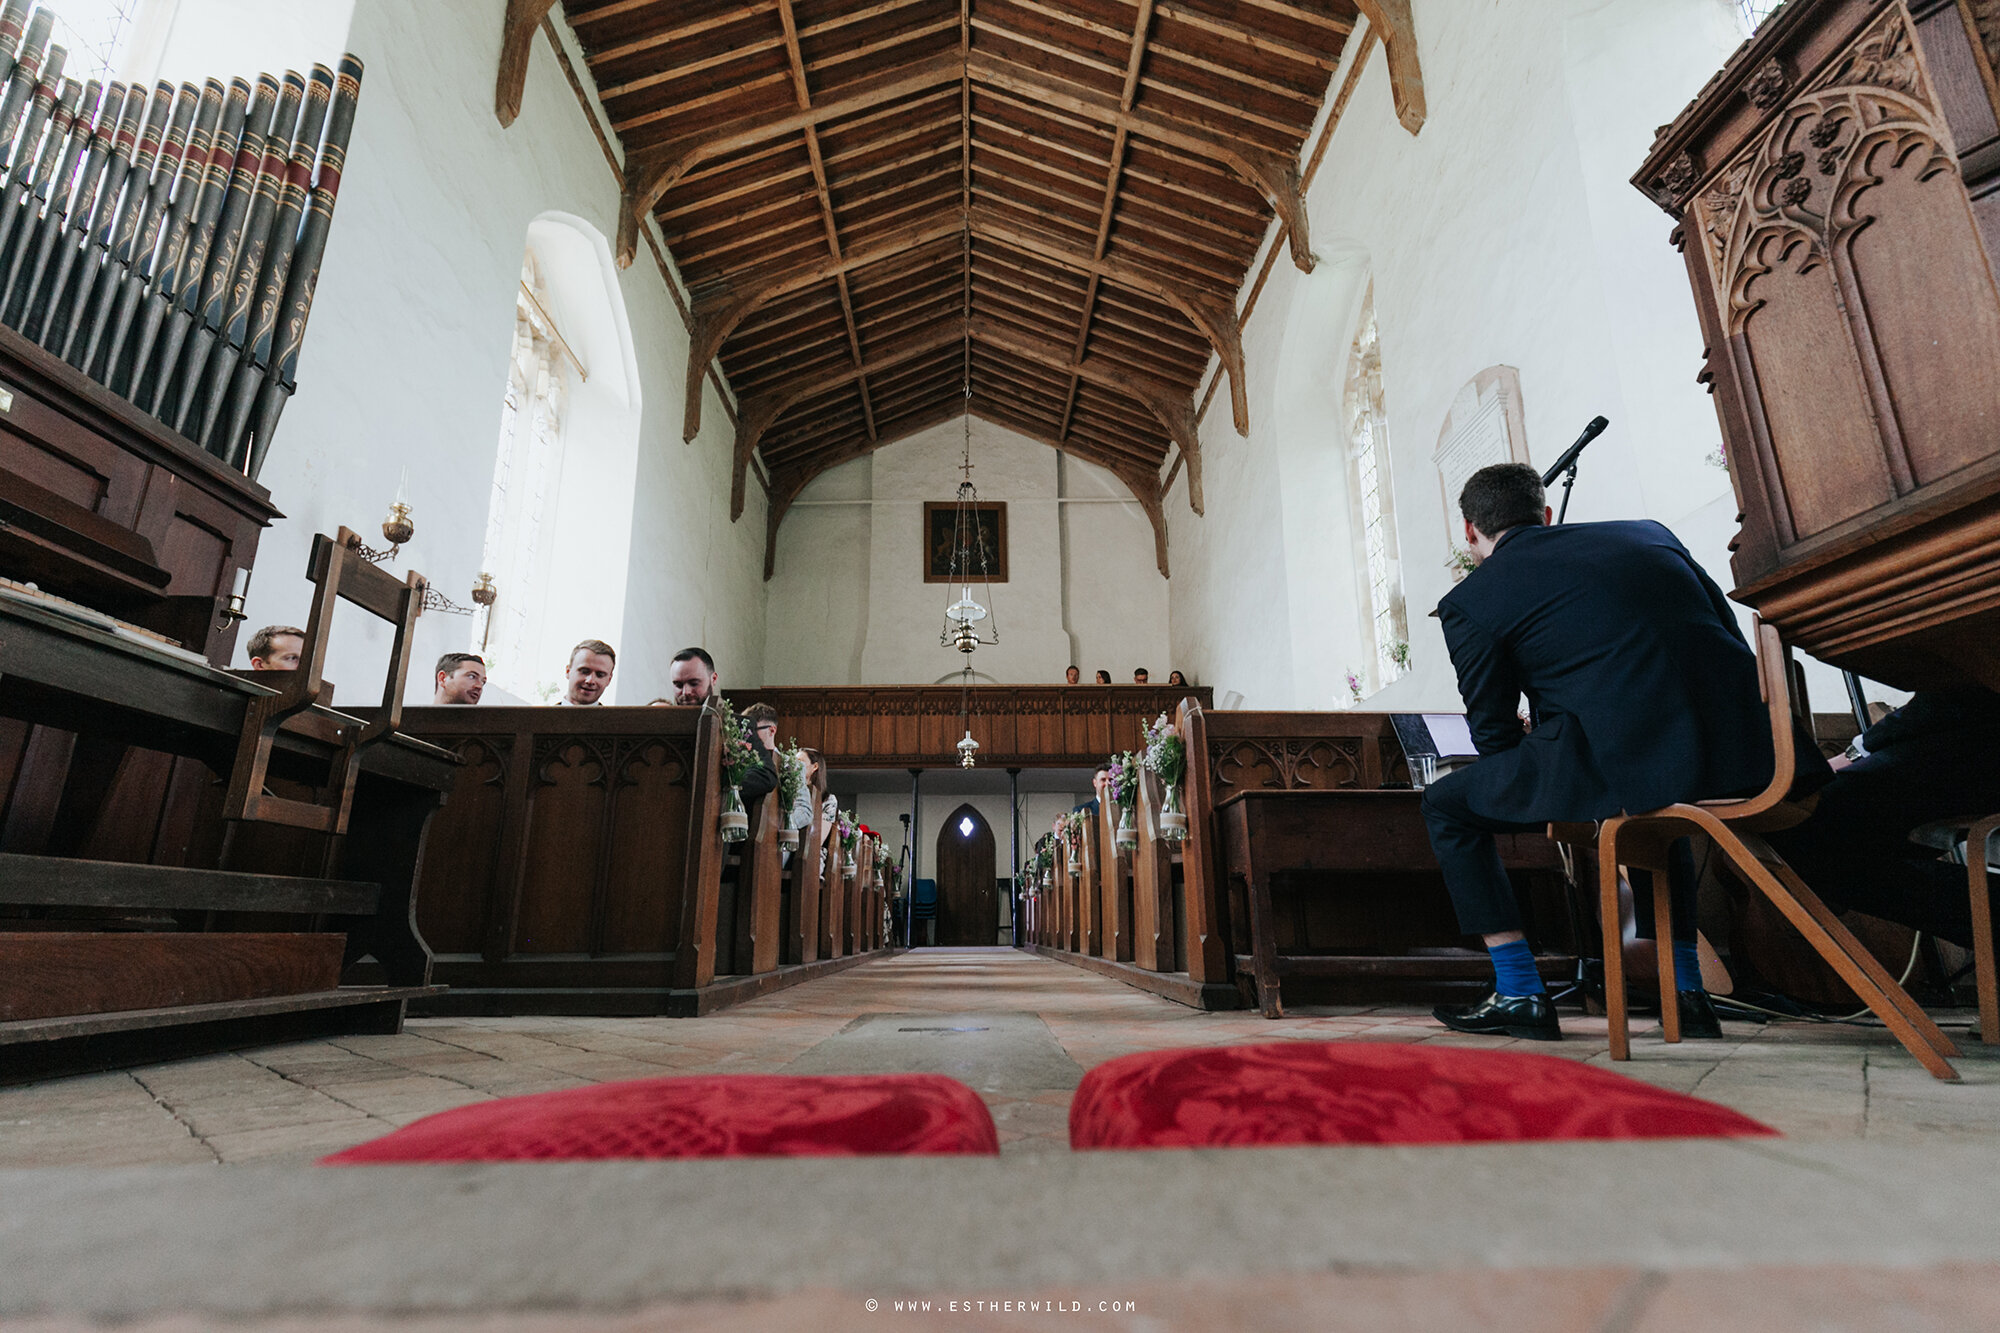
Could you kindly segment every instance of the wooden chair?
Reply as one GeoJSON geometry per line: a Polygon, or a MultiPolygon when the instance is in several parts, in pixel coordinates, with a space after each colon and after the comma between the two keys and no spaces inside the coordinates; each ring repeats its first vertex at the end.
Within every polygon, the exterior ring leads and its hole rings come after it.
{"type": "Polygon", "coordinates": [[[1962,846],[1967,872],[1977,998],[1980,1015],[1980,1038],[1983,1044],[2000,1044],[2000,979],[1996,979],[1996,966],[1989,887],[1988,863],[2000,854],[2000,813],[1980,819],[1966,818],[1948,819],[1925,824],[1910,832],[1910,841],[1949,853],[1962,846]]]}
{"type": "Polygon", "coordinates": [[[1676,838],[1692,834],[1706,834],[1752,890],[1765,895],[1925,1068],[1940,1080],[1957,1081],[1958,1075],[1947,1058],[1960,1052],[1873,955],[1759,835],[1803,822],[1811,808],[1786,799],[1796,770],[1789,655],[1776,628],[1759,621],[1754,627],[1761,692],[1768,706],[1775,759],[1774,776],[1764,791],[1747,799],[1685,803],[1605,820],[1598,834],[1600,914],[1604,940],[1605,995],[1610,1025],[1610,1054],[1615,1061],[1630,1058],[1618,897],[1619,867],[1652,871],[1663,1033],[1669,1044],[1680,1041],[1678,1008],[1667,998],[1675,993],[1667,851],[1676,838]]]}
{"type": "Polygon", "coordinates": [[[355,758],[361,749],[395,733],[400,725],[413,633],[428,583],[413,571],[400,583],[362,558],[360,537],[343,525],[334,539],[315,535],[307,576],[317,586],[305,630],[300,664],[277,694],[256,700],[248,707],[223,811],[226,819],[284,824],[330,835],[329,847],[347,831],[358,770],[355,758]],[[396,626],[380,713],[367,724],[307,712],[322,698],[324,658],[335,607],[342,598],[396,626]],[[265,788],[275,737],[282,729],[309,735],[339,747],[315,802],[271,795],[265,788]]]}
{"type": "Polygon", "coordinates": [[[1992,815],[1970,824],[1965,847],[1973,934],[1976,986],[1981,1025],[1980,1036],[1983,1044],[2000,1044],[2000,978],[1996,978],[1996,963],[1988,879],[1988,863],[1996,848],[1995,837],[2000,834],[2000,815],[1992,815]]]}

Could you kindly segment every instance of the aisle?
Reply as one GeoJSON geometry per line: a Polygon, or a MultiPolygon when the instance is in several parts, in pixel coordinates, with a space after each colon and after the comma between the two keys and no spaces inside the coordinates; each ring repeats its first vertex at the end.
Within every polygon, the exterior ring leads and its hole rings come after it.
{"type": "MultiPolygon", "coordinates": [[[[347,1037],[258,1048],[169,1064],[0,1090],[0,1166],[125,1165],[212,1162],[305,1163],[431,1113],[482,1099],[674,1073],[938,1071],[962,1078],[983,1095],[999,1127],[1003,1155],[1067,1151],[1067,1110],[1075,1082],[1092,1066],[1119,1055],[1168,1047],[1277,1040],[1365,1040],[1508,1046],[1607,1065],[1604,1021],[1563,1014],[1568,1039],[1559,1044],[1499,1042],[1447,1033],[1417,1004],[1298,1009],[1286,1020],[1196,1011],[1081,969],[1005,947],[907,951],[703,1018],[518,1018],[413,1020],[401,1035],[347,1037]]],[[[1623,1072],[1732,1106],[1798,1139],[2000,1143],[2000,1064],[1990,1047],[1968,1046],[1960,1087],[1936,1083],[1879,1030],[1804,1024],[1727,1024],[1728,1040],[1667,1047],[1642,1031],[1623,1072]]]]}

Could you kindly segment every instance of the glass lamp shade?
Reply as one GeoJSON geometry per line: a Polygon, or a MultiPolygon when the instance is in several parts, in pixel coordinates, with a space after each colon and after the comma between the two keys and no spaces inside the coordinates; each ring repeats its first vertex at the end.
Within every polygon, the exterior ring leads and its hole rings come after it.
{"type": "Polygon", "coordinates": [[[971,597],[969,587],[961,599],[947,608],[946,614],[949,619],[962,623],[976,622],[986,617],[988,610],[971,597]]]}

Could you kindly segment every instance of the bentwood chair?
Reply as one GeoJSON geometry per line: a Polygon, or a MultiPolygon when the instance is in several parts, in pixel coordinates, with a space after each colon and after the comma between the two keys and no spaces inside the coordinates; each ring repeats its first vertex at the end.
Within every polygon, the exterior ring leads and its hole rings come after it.
{"type": "Polygon", "coordinates": [[[1996,975],[1996,965],[1989,886],[1988,863],[2000,859],[2000,813],[1976,819],[1963,817],[1924,824],[1911,832],[1910,841],[1962,858],[1967,872],[1977,1000],[1980,1017],[1980,1040],[1985,1044],[2000,1044],[2000,975],[1996,975]]]}
{"type": "Polygon", "coordinates": [[[1768,706],[1776,764],[1766,790],[1748,799],[1685,803],[1607,819],[1599,830],[1599,880],[1604,941],[1605,996],[1610,1023],[1610,1054],[1618,1062],[1631,1058],[1617,896],[1620,866],[1652,871],[1663,1033],[1669,1044],[1680,1040],[1671,942],[1668,849],[1678,837],[1705,834],[1751,890],[1765,895],[1917,1060],[1939,1080],[1956,1081],[1959,1076],[1947,1058],[1960,1052],[1882,965],[1760,835],[1802,823],[1813,807],[1787,798],[1796,773],[1789,655],[1776,628],[1758,621],[1754,629],[1761,693],[1768,706]]]}

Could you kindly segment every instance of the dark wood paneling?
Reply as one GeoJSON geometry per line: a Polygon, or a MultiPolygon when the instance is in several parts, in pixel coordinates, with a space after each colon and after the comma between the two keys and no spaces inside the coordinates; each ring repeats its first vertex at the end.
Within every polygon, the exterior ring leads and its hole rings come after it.
{"type": "Polygon", "coordinates": [[[345,937],[337,934],[242,934],[61,932],[0,933],[0,1022],[208,1003],[331,990],[338,985],[345,937]]]}
{"type": "Polygon", "coordinates": [[[404,712],[404,731],[452,750],[467,761],[425,848],[422,923],[438,942],[437,978],[456,988],[429,1006],[454,1012],[695,1012],[718,984],[738,999],[759,992],[739,982],[828,956],[828,937],[853,919],[842,893],[822,884],[807,902],[797,880],[820,871],[815,828],[793,873],[780,873],[775,797],[754,812],[756,837],[725,849],[717,827],[721,799],[717,716],[704,710],[668,708],[419,707],[404,712]],[[812,947],[785,945],[792,927],[811,934],[812,947]]]}
{"type": "Polygon", "coordinates": [[[819,749],[834,768],[957,766],[955,747],[967,728],[961,721],[961,703],[970,700],[970,731],[979,744],[978,762],[985,766],[1095,767],[1115,750],[1138,748],[1142,725],[1191,697],[1208,707],[1212,694],[1210,687],[1057,686],[972,686],[968,693],[955,686],[888,686],[772,687],[731,692],[731,700],[739,709],[763,702],[778,710],[780,734],[819,749]]]}
{"type": "Polygon", "coordinates": [[[1968,10],[1954,0],[1793,0],[1774,15],[1657,140],[1633,182],[1682,224],[1674,235],[1684,251],[1743,528],[1732,545],[1737,597],[1780,628],[1790,643],[1831,662],[1908,689],[1976,681],[2000,689],[2000,288],[1993,279],[2000,240],[2000,123],[1995,114],[1994,50],[1968,27],[1968,10]]]}

